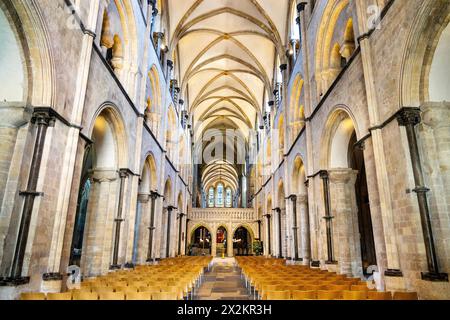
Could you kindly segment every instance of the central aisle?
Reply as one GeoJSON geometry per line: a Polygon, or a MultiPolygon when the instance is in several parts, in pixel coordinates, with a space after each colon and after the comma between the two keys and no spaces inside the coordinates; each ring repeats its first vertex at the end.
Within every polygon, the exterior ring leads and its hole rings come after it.
{"type": "Polygon", "coordinates": [[[197,292],[195,299],[198,300],[251,300],[251,297],[247,294],[247,290],[244,282],[241,278],[240,271],[236,265],[236,262],[234,258],[215,258],[213,261],[213,266],[210,271],[205,273],[204,280],[197,292]]]}

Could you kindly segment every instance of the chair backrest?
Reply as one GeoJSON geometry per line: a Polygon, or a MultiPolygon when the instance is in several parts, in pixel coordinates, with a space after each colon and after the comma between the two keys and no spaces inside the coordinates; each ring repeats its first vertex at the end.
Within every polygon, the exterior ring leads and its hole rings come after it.
{"type": "Polygon", "coordinates": [[[342,297],[342,292],[340,291],[318,291],[318,295],[317,296],[319,300],[334,300],[341,299],[342,297]]]}
{"type": "Polygon", "coordinates": [[[290,291],[268,291],[267,294],[267,300],[290,300],[290,291]]]}
{"type": "Polygon", "coordinates": [[[22,293],[20,299],[21,300],[29,301],[32,300],[46,300],[46,295],[43,293],[22,293]]]}
{"type": "Polygon", "coordinates": [[[116,292],[120,292],[127,293],[131,292],[131,293],[135,292],[135,293],[139,291],[138,288],[139,287],[133,287],[127,286],[123,287],[117,286],[119,287],[114,287],[114,291],[116,292]]]}
{"type": "Polygon", "coordinates": [[[116,282],[112,282],[108,283],[108,286],[116,287],[120,286],[123,287],[128,286],[128,285],[127,281],[114,281],[116,282]]]}
{"type": "Polygon", "coordinates": [[[114,301],[118,301],[125,300],[125,294],[121,292],[104,292],[99,294],[99,300],[114,301]]]}
{"type": "Polygon", "coordinates": [[[306,284],[308,285],[305,285],[303,286],[305,291],[317,291],[321,289],[321,286],[306,284]]]}
{"type": "Polygon", "coordinates": [[[139,287],[138,291],[141,292],[151,292],[149,293],[155,292],[159,292],[161,291],[159,287],[139,287]]]}
{"type": "Polygon", "coordinates": [[[152,298],[152,293],[148,292],[129,292],[127,293],[126,294],[126,300],[139,301],[144,301],[151,300],[152,298]]]}
{"type": "Polygon", "coordinates": [[[317,299],[317,291],[311,291],[295,290],[297,291],[292,291],[291,295],[293,300],[304,300],[309,299],[307,300],[317,299]]]}
{"type": "Polygon", "coordinates": [[[394,292],[393,296],[393,300],[418,300],[418,296],[416,292],[394,292]]]}
{"type": "Polygon", "coordinates": [[[334,291],[349,291],[351,287],[351,285],[342,284],[340,285],[331,285],[327,286],[330,288],[327,290],[334,291]]]}
{"type": "Polygon", "coordinates": [[[110,293],[114,292],[114,287],[91,287],[93,293],[94,292],[99,293],[99,294],[102,293],[110,293]]]}
{"type": "Polygon", "coordinates": [[[73,300],[82,300],[91,301],[98,300],[98,295],[96,292],[90,293],[92,292],[73,292],[73,296],[72,294],[73,300]]]}
{"type": "Polygon", "coordinates": [[[372,291],[368,291],[368,299],[371,300],[392,300],[393,298],[391,293],[389,292],[382,292],[372,291]]]}
{"type": "Polygon", "coordinates": [[[367,300],[368,298],[368,291],[350,291],[346,290],[348,291],[343,291],[343,297],[341,297],[345,300],[367,300]]]}
{"type": "Polygon", "coordinates": [[[72,292],[67,292],[63,293],[48,293],[47,296],[47,300],[58,301],[65,301],[72,300],[72,292]]]}
{"type": "Polygon", "coordinates": [[[364,284],[365,285],[352,285],[351,288],[352,291],[369,291],[369,290],[368,286],[364,284]]]}
{"type": "Polygon", "coordinates": [[[158,292],[156,293],[152,293],[152,300],[166,300],[164,301],[173,300],[178,300],[177,294],[176,293],[168,292],[158,292]]]}

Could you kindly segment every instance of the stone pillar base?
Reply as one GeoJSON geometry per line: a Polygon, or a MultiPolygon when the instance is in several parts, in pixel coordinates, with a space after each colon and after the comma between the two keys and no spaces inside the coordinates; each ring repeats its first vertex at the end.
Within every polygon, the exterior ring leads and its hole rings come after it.
{"type": "Polygon", "coordinates": [[[44,293],[60,293],[62,288],[62,280],[51,280],[49,281],[42,281],[41,285],[41,289],[40,291],[44,293]]]}
{"type": "Polygon", "coordinates": [[[28,292],[30,291],[28,285],[23,285],[21,286],[8,286],[0,287],[0,300],[19,300],[20,298],[20,294],[24,292],[28,292]]]}

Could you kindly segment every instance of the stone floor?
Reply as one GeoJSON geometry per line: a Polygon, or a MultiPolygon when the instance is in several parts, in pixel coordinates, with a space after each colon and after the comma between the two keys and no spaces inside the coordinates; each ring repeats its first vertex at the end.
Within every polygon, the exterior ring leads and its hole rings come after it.
{"type": "Polygon", "coordinates": [[[197,300],[251,300],[252,298],[248,293],[244,282],[241,278],[240,270],[237,267],[234,258],[215,258],[213,261],[213,265],[210,271],[205,273],[203,283],[197,291],[195,298],[197,300]]]}

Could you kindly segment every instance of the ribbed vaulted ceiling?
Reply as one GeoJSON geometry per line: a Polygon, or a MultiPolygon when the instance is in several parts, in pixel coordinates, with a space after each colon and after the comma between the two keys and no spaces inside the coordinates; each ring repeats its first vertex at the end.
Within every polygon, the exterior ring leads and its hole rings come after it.
{"type": "Polygon", "coordinates": [[[254,129],[263,112],[263,106],[270,94],[278,56],[284,56],[284,43],[287,24],[288,0],[169,0],[171,48],[179,54],[179,73],[184,96],[188,98],[190,111],[194,121],[195,139],[198,139],[205,130],[215,128],[239,129],[247,139],[250,130],[254,129]]]}

